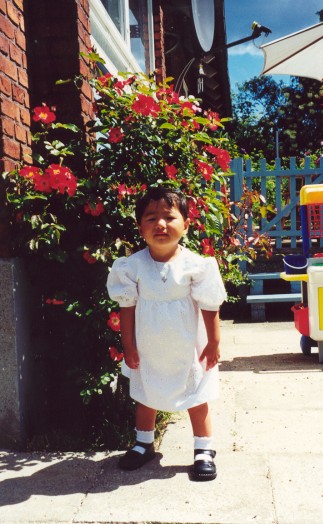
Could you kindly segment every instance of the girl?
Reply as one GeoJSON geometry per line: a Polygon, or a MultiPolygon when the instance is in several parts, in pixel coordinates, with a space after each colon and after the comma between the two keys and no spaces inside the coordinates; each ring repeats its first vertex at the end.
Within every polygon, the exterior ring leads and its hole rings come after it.
{"type": "Polygon", "coordinates": [[[136,203],[136,218],[140,234],[147,244],[146,248],[130,256],[117,259],[113,264],[107,284],[110,297],[120,304],[121,336],[125,359],[122,365],[122,373],[130,379],[130,395],[136,402],[136,444],[119,460],[119,466],[126,470],[137,469],[154,457],[154,431],[157,410],[169,411],[188,410],[194,435],[194,455],[193,478],[197,480],[210,480],[216,478],[216,469],[213,459],[216,453],[212,448],[212,428],[208,402],[218,396],[218,361],[220,357],[219,340],[219,307],[227,297],[215,258],[203,258],[178,244],[187,231],[189,224],[187,199],[178,191],[162,187],[150,188],[136,203]]]}

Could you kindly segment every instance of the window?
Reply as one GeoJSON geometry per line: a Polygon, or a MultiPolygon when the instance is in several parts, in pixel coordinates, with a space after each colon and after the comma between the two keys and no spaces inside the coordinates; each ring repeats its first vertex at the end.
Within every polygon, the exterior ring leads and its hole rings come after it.
{"type": "Polygon", "coordinates": [[[121,71],[142,71],[148,73],[154,70],[154,45],[152,4],[152,0],[90,0],[90,15],[92,38],[93,42],[99,53],[106,61],[108,69],[114,73],[118,70],[121,71]]]}

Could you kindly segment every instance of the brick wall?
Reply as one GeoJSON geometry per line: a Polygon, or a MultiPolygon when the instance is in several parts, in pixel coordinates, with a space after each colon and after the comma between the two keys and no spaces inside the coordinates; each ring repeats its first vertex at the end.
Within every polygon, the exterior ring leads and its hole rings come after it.
{"type": "Polygon", "coordinates": [[[1,153],[0,168],[1,172],[12,169],[19,160],[29,161],[31,152],[30,143],[30,107],[28,89],[27,62],[26,57],[26,43],[23,4],[23,0],[0,0],[0,127],[0,135],[1,153]]]}
{"type": "Polygon", "coordinates": [[[92,91],[87,82],[79,83],[80,91],[73,82],[58,86],[55,81],[70,79],[83,74],[86,78],[89,74],[89,65],[85,59],[79,56],[80,52],[88,52],[90,45],[89,0],[56,0],[52,2],[40,2],[36,0],[30,0],[26,5],[26,18],[28,73],[30,81],[30,90],[31,108],[44,102],[57,108],[57,116],[60,121],[76,123],[81,126],[92,111],[92,91]]]}
{"type": "MultiPolygon", "coordinates": [[[[26,3],[21,0],[0,0],[0,173],[12,170],[19,162],[30,163],[32,151],[31,132],[33,125],[31,118],[31,108],[44,103],[57,107],[57,118],[63,122],[73,122],[82,127],[92,112],[93,92],[87,81],[81,81],[76,88],[74,82],[60,86],[56,85],[56,81],[82,75],[88,77],[90,73],[88,61],[78,53],[83,52],[87,53],[90,47],[89,0],[62,0],[48,1],[30,0],[26,3]]],[[[5,187],[0,177],[0,257],[10,256],[8,231],[5,204],[5,187]]]]}
{"type": "Polygon", "coordinates": [[[165,54],[164,35],[164,29],[163,10],[162,6],[159,2],[155,2],[153,14],[154,18],[154,35],[155,57],[155,61],[156,79],[157,83],[165,81],[166,76],[165,54]]]}

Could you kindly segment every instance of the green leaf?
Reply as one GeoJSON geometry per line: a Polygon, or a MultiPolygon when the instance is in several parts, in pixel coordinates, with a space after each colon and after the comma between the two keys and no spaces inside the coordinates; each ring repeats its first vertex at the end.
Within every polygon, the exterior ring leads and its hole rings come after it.
{"type": "Polygon", "coordinates": [[[34,161],[35,161],[40,164],[44,164],[45,162],[45,160],[42,155],[41,155],[37,153],[36,152],[33,156],[34,161]]]}
{"type": "Polygon", "coordinates": [[[60,85],[70,83],[74,81],[72,79],[68,79],[62,80],[64,79],[60,79],[55,82],[56,85],[60,85]]]}
{"type": "Polygon", "coordinates": [[[57,128],[61,128],[70,130],[76,133],[80,131],[80,129],[75,124],[71,124],[55,123],[56,124],[52,124],[52,128],[56,129],[57,128]]]}
{"type": "Polygon", "coordinates": [[[161,130],[162,129],[176,129],[176,126],[170,123],[166,122],[167,123],[164,123],[159,126],[161,130]]]}
{"type": "Polygon", "coordinates": [[[80,52],[80,56],[81,56],[88,59],[92,61],[98,62],[104,64],[105,64],[105,60],[102,58],[101,58],[99,54],[95,52],[86,53],[82,52],[80,52]]]}
{"type": "Polygon", "coordinates": [[[207,133],[199,132],[194,135],[194,139],[198,141],[201,141],[205,143],[212,144],[212,140],[211,139],[207,133]]]}

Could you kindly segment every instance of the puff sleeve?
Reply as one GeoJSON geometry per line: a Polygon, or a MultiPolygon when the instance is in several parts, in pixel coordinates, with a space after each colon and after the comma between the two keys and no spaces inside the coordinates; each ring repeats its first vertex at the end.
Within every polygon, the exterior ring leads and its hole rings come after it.
{"type": "Polygon", "coordinates": [[[199,270],[193,278],[192,283],[192,298],[196,301],[199,308],[205,310],[215,311],[219,310],[221,304],[226,300],[227,296],[217,262],[214,258],[208,257],[206,258],[202,258],[202,262],[199,270]]]}
{"type": "Polygon", "coordinates": [[[107,280],[107,287],[110,298],[115,301],[118,302],[120,307],[130,307],[136,305],[138,294],[135,272],[131,265],[130,257],[123,257],[114,261],[107,280]]]}

